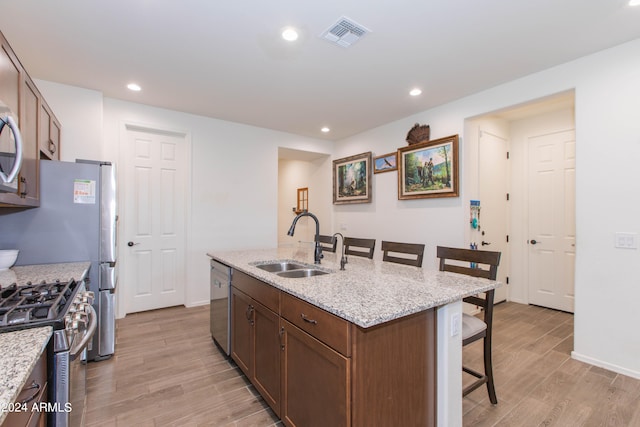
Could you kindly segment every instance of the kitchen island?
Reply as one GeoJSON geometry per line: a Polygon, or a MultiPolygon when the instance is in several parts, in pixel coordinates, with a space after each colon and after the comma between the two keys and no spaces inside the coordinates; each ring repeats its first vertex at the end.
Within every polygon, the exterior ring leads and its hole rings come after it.
{"type": "MultiPolygon", "coordinates": [[[[462,415],[461,396],[461,335],[450,325],[453,319],[461,320],[462,298],[497,287],[498,282],[351,256],[344,271],[339,270],[339,255],[327,252],[320,265],[313,266],[313,250],[297,248],[280,248],[275,249],[208,253],[210,257],[234,269],[232,305],[242,297],[248,306],[246,313],[239,313],[242,304],[236,304],[237,308],[232,316],[233,332],[232,348],[241,346],[243,338],[234,330],[242,327],[242,316],[251,316],[251,326],[256,325],[257,314],[266,315],[280,329],[283,366],[282,394],[287,394],[287,360],[288,336],[296,337],[300,329],[309,332],[308,325],[317,320],[306,318],[308,312],[321,316],[324,311],[349,324],[346,330],[333,318],[326,321],[338,325],[319,342],[333,348],[344,360],[347,395],[347,417],[352,425],[362,425],[366,414],[374,414],[378,419],[403,404],[404,399],[417,398],[395,415],[403,417],[410,412],[421,413],[415,420],[408,418],[415,425],[461,426],[462,415]],[[288,278],[263,270],[258,266],[284,260],[306,263],[329,274],[301,278],[288,278]],[[258,284],[281,291],[268,299],[265,310],[259,299],[247,298],[247,289],[255,289],[258,284]],[[379,379],[377,373],[390,372],[395,378],[379,379]],[[405,396],[385,409],[401,390],[405,396]],[[375,388],[396,388],[394,392],[378,392],[375,388]],[[295,310],[298,315],[286,317],[295,310]],[[338,342],[330,342],[337,334],[338,342]],[[315,307],[323,312],[312,312],[315,307]]],[[[285,395],[281,417],[289,425],[295,424],[287,418],[285,395]]],[[[270,402],[267,394],[267,403],[278,409],[276,399],[270,402]]],[[[253,368],[262,359],[253,357],[253,368]]],[[[257,388],[265,395],[259,380],[257,388]]],[[[304,387],[295,391],[304,394],[304,387]]],[[[277,380],[271,381],[277,389],[277,380]]]]}

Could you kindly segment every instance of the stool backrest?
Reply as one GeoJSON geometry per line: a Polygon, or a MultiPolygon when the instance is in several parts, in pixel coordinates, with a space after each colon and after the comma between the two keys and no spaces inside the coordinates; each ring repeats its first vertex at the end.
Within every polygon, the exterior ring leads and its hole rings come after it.
{"type": "Polygon", "coordinates": [[[385,261],[414,266],[421,267],[422,265],[425,245],[423,244],[402,243],[396,242],[382,241],[383,261],[385,261]],[[393,254],[404,254],[411,255],[411,257],[400,257],[393,254]]]}
{"type": "Polygon", "coordinates": [[[371,259],[373,258],[375,246],[375,239],[344,237],[344,251],[345,255],[352,255],[364,257],[371,259]]]}

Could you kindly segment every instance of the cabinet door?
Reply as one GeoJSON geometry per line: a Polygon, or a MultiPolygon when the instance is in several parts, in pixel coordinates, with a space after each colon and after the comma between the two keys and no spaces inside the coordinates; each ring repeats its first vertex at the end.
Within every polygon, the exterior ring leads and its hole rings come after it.
{"type": "Polygon", "coordinates": [[[40,107],[39,148],[43,157],[52,160],[59,160],[59,150],[61,127],[54,116],[52,111],[45,101],[42,98],[40,107]]]}
{"type": "Polygon", "coordinates": [[[22,93],[24,98],[23,109],[21,112],[21,123],[20,128],[23,141],[23,163],[20,174],[20,178],[19,193],[21,197],[34,200],[38,200],[39,196],[39,165],[38,142],[39,93],[34,84],[26,75],[22,84],[22,93]]]}
{"type": "Polygon", "coordinates": [[[282,393],[281,418],[286,425],[302,427],[349,426],[351,416],[350,397],[350,364],[348,359],[282,318],[281,325],[283,334],[282,369],[282,393]]]}
{"type": "Polygon", "coordinates": [[[245,374],[250,378],[252,377],[253,357],[253,326],[254,322],[253,317],[253,311],[254,309],[251,298],[236,289],[232,286],[231,304],[232,324],[231,356],[245,374]]]}
{"type": "Polygon", "coordinates": [[[50,126],[50,134],[51,146],[50,150],[51,154],[51,160],[60,160],[60,149],[61,129],[61,125],[54,116],[52,116],[50,126]]]}
{"type": "Polygon", "coordinates": [[[280,413],[280,389],[281,385],[280,370],[280,339],[279,316],[258,302],[253,301],[254,329],[254,367],[252,380],[253,384],[278,416],[280,413]]]}
{"type": "Polygon", "coordinates": [[[8,44],[0,33],[0,100],[14,113],[16,122],[19,123],[19,94],[21,67],[17,58],[8,44]]]}

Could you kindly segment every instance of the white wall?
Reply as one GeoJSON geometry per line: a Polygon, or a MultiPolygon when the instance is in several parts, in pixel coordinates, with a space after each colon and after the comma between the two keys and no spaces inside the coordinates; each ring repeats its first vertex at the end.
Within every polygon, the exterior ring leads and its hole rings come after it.
{"type": "Polygon", "coordinates": [[[60,159],[64,161],[74,161],[80,159],[114,161],[113,157],[108,159],[103,151],[102,133],[103,109],[103,98],[101,92],[40,80],[35,80],[36,85],[62,125],[61,138],[63,142],[60,148],[60,159]]]}
{"type": "MultiPolygon", "coordinates": [[[[465,152],[464,123],[467,119],[575,88],[576,102],[577,175],[576,206],[576,300],[574,357],[640,378],[640,336],[637,332],[640,316],[635,306],[640,299],[640,284],[635,274],[640,257],[640,251],[613,248],[615,231],[638,232],[640,181],[633,177],[640,155],[640,122],[637,118],[640,104],[640,39],[522,78],[363,133],[336,143],[336,156],[341,157],[371,150],[376,154],[382,154],[403,146],[405,133],[417,122],[430,125],[432,139],[454,134],[461,135],[461,152],[465,152]]],[[[460,198],[397,201],[397,173],[374,175],[373,203],[365,205],[335,206],[335,227],[343,225],[349,235],[427,243],[424,267],[435,267],[435,245],[440,244],[464,246],[469,192],[473,185],[469,180],[461,182],[460,198]]],[[[461,177],[469,165],[468,159],[460,158],[461,177]]]]}

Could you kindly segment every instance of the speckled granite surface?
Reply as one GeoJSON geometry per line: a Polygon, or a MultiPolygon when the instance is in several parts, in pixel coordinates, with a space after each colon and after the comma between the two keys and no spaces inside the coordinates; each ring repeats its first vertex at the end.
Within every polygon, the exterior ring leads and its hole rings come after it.
{"type": "Polygon", "coordinates": [[[15,266],[8,270],[0,271],[0,286],[3,287],[16,283],[19,287],[25,285],[29,282],[35,283],[52,282],[56,280],[67,281],[71,279],[80,280],[84,278],[87,273],[90,266],[90,262],[77,262],[73,263],[41,264],[37,265],[15,266]]]}
{"type": "MultiPolygon", "coordinates": [[[[9,404],[15,401],[19,393],[24,386],[28,377],[46,346],[52,334],[52,327],[43,327],[39,328],[33,328],[7,333],[0,333],[0,408],[7,408],[9,404]]],[[[8,413],[0,410],[0,425],[8,413]]]]}
{"type": "Polygon", "coordinates": [[[277,248],[279,249],[208,252],[208,256],[270,284],[351,322],[363,327],[369,327],[428,309],[450,303],[471,295],[497,287],[500,283],[453,273],[430,270],[353,256],[349,256],[345,271],[339,271],[339,255],[325,251],[321,265],[316,267],[332,273],[306,278],[283,278],[275,274],[259,269],[256,265],[278,260],[293,260],[313,265],[313,250],[297,248],[277,248]]]}

